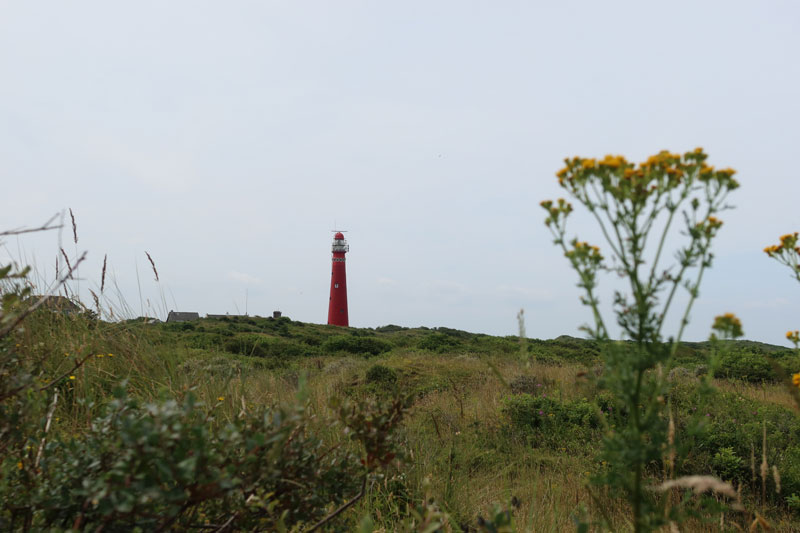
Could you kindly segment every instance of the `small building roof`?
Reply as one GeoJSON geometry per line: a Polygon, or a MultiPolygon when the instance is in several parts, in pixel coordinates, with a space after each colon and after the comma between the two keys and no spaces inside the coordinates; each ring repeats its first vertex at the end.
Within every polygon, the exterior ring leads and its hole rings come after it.
{"type": "Polygon", "coordinates": [[[200,319],[199,313],[195,312],[182,312],[170,311],[167,318],[166,322],[180,322],[196,320],[200,319]]]}

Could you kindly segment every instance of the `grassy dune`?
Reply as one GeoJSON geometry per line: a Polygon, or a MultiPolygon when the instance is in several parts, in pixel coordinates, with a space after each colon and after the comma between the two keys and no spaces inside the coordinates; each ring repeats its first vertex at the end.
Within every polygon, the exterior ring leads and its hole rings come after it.
{"type": "MultiPolygon", "coordinates": [[[[625,417],[597,387],[596,376],[603,377],[595,344],[566,336],[552,340],[501,338],[448,329],[404,328],[348,329],[276,319],[244,318],[149,325],[133,320],[116,324],[41,310],[30,317],[15,341],[19,350],[41,364],[41,383],[63,375],[51,431],[55,434],[80,436],[111,399],[114,387],[123,381],[130,395],[149,402],[162,398],[182,398],[191,391],[203,402],[211,424],[221,425],[256,407],[294,403],[300,388],[318,422],[312,430],[332,446],[353,446],[338,427],[324,423],[331,418],[330,398],[388,396],[398,391],[412,395],[414,400],[399,432],[406,455],[401,467],[390,469],[368,487],[365,497],[337,519],[341,530],[353,529],[365,517],[371,517],[373,530],[396,531],[409,513],[409,505],[431,499],[449,515],[452,530],[475,531],[496,505],[512,511],[517,531],[566,531],[575,528],[575,516],[591,519],[606,516],[620,532],[629,528],[629,514],[621,500],[588,485],[590,478],[605,467],[596,457],[603,434],[625,417]],[[86,358],[86,363],[73,372],[76,361],[86,358]]],[[[703,393],[703,369],[709,364],[713,349],[706,343],[687,344],[681,350],[678,369],[671,369],[676,384],[672,397],[679,438],[691,451],[685,464],[676,465],[676,475],[713,474],[740,486],[748,512],[714,516],[712,523],[687,523],[689,531],[725,531],[733,522],[748,528],[755,511],[766,517],[777,531],[800,531],[800,521],[785,497],[800,492],[800,421],[784,388],[766,371],[755,369],[753,377],[739,372],[751,358],[765,358],[766,353],[788,368],[798,363],[790,350],[747,342],[724,345],[718,377],[710,380],[717,389],[703,393]],[[783,480],[780,495],[770,474],[762,502],[760,473],[763,427],[767,434],[767,460],[778,467],[783,480]],[[699,418],[705,423],[699,433],[687,434],[690,421],[699,418]]],[[[654,484],[665,478],[664,465],[652,465],[650,474],[654,484]]]]}

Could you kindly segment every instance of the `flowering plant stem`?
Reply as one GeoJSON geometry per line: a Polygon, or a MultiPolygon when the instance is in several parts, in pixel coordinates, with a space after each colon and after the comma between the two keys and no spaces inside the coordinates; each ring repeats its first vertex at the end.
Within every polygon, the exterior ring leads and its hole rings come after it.
{"type": "Polygon", "coordinates": [[[660,370],[676,352],[705,272],[712,262],[711,243],[723,223],[714,216],[728,207],[725,202],[728,192],[738,187],[731,169],[715,170],[705,164],[706,154],[699,149],[682,155],[662,152],[637,165],[620,156],[609,156],[601,160],[572,157],[557,174],[561,187],[593,215],[608,248],[610,261],[603,256],[599,247],[567,237],[566,222],[573,208],[567,200],[546,201],[541,204],[548,214],[545,223],[579,277],[582,303],[591,308],[593,323],[580,328],[603,346],[605,369],[599,385],[612,391],[620,407],[628,415],[623,427],[611,426],[604,440],[603,458],[610,467],[593,481],[623,493],[631,505],[635,532],[654,530],[676,515],[665,497],[661,502],[645,486],[646,470],[660,461],[666,448],[673,448],[667,437],[667,418],[664,400],[669,385],[660,370]],[[603,271],[627,279],[628,291],[616,290],[613,295],[612,311],[624,342],[613,342],[598,296],[598,276],[603,271]],[[663,337],[665,321],[682,286],[688,294],[676,334],[665,343],[663,337]],[[676,239],[674,229],[677,212],[683,218],[682,243],[675,247],[674,262],[664,265],[665,251],[676,239]],[[657,241],[654,252],[648,246],[648,239],[654,236],[657,241]]]}

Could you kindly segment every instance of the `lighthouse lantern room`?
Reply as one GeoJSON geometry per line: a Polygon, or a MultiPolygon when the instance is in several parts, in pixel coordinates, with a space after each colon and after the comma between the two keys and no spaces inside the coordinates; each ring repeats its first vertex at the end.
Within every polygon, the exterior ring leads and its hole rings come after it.
{"type": "Polygon", "coordinates": [[[345,255],[349,250],[349,246],[346,241],[342,232],[337,231],[334,236],[332,247],[332,269],[330,295],[329,301],[328,320],[328,325],[349,326],[348,311],[345,260],[345,255]]]}

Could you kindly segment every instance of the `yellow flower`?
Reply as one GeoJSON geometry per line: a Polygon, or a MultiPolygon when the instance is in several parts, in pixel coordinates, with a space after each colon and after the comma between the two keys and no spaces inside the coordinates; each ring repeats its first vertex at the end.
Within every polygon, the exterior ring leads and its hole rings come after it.
{"type": "Polygon", "coordinates": [[[74,380],[77,378],[73,375],[70,375],[69,378],[70,380],[74,380]]]}
{"type": "Polygon", "coordinates": [[[735,339],[744,335],[741,320],[732,313],[726,313],[723,315],[715,317],[714,321],[712,325],[712,329],[722,334],[723,338],[735,339]]]}
{"type": "Polygon", "coordinates": [[[800,388],[800,373],[794,373],[792,377],[792,382],[794,386],[800,388]]]}
{"type": "Polygon", "coordinates": [[[108,353],[107,355],[108,357],[112,357],[115,355],[112,353],[108,353]]]}
{"type": "Polygon", "coordinates": [[[220,396],[216,399],[220,402],[224,401],[224,396],[220,396]]]}
{"type": "Polygon", "coordinates": [[[69,357],[69,353],[65,352],[64,355],[65,357],[69,357]]]}
{"type": "Polygon", "coordinates": [[[18,469],[21,470],[23,469],[23,464],[20,460],[17,464],[18,469]]]}
{"type": "Polygon", "coordinates": [[[609,154],[605,156],[605,158],[599,163],[601,164],[614,169],[619,167],[627,163],[624,157],[620,156],[614,156],[609,154]]]}
{"type": "Polygon", "coordinates": [[[104,356],[104,354],[97,354],[96,357],[99,358],[103,358],[104,356]]]}

